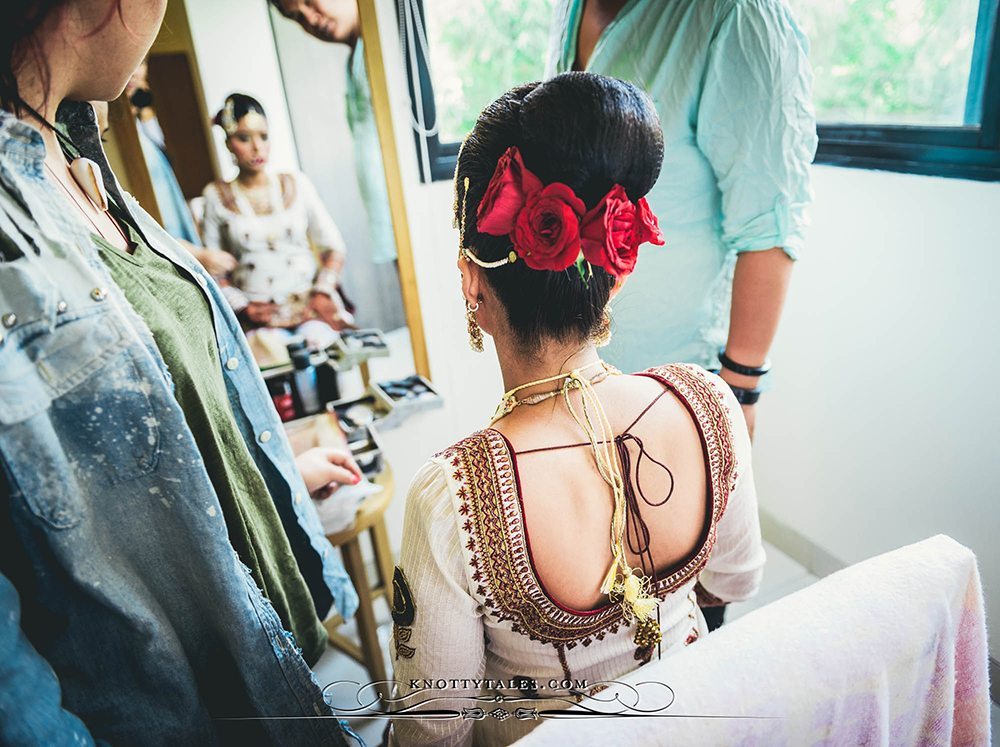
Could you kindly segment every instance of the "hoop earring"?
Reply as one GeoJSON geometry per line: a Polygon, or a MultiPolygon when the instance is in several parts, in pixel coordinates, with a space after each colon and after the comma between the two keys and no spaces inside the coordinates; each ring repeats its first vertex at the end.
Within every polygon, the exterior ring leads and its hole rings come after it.
{"type": "Polygon", "coordinates": [[[477,302],[473,307],[466,299],[466,314],[470,347],[475,352],[483,352],[483,332],[479,325],[475,315],[481,305],[477,302]]]}

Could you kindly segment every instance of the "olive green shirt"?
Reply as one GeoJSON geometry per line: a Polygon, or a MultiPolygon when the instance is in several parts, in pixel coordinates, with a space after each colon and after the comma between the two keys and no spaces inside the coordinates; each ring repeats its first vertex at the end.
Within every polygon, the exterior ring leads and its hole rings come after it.
{"type": "Polygon", "coordinates": [[[279,615],[286,629],[291,631],[307,662],[314,665],[325,649],[327,635],[298,566],[272,498],[238,428],[230,406],[220,363],[210,306],[201,289],[167,259],[152,251],[133,230],[131,235],[136,247],[133,254],[126,254],[95,235],[101,258],[133,307],[146,322],[174,381],[176,398],[193,433],[220,502],[233,547],[279,615]]]}

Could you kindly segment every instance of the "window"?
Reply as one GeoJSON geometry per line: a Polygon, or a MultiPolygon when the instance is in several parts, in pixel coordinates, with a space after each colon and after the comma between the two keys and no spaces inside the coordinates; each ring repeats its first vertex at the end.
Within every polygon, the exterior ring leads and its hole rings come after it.
{"type": "Polygon", "coordinates": [[[987,180],[1000,180],[1000,59],[996,49],[997,0],[787,0],[810,40],[810,54],[815,76],[814,94],[820,139],[816,162],[840,165],[987,180]]]}
{"type": "MultiPolygon", "coordinates": [[[[1000,180],[1000,46],[997,42],[998,0],[786,0],[810,39],[820,141],[816,162],[846,166],[985,180],[1000,180]]],[[[422,0],[396,0],[409,76],[415,135],[423,180],[451,178],[461,138],[472,126],[479,111],[511,86],[542,77],[554,0],[433,0],[433,13],[425,18],[422,0]]]]}
{"type": "Polygon", "coordinates": [[[516,84],[542,79],[544,71],[554,0],[491,0],[487,2],[473,2],[469,0],[432,0],[427,4],[434,11],[425,17],[422,0],[396,0],[405,60],[408,68],[413,120],[421,173],[424,181],[452,178],[460,141],[471,130],[480,110],[516,84]]]}

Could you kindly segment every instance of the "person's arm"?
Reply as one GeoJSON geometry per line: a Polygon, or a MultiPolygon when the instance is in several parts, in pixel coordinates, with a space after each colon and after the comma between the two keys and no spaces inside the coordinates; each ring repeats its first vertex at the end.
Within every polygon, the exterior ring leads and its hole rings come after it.
{"type": "MultiPolygon", "coordinates": [[[[737,253],[726,355],[746,367],[760,367],[766,360],[779,323],[793,263],[802,247],[806,207],[811,198],[808,173],[817,143],[811,96],[812,77],[807,58],[808,44],[781,0],[748,0],[736,4],[721,22],[709,52],[704,88],[698,110],[697,141],[717,177],[721,200],[721,234],[726,248],[737,253]]],[[[759,379],[724,370],[722,375],[732,386],[755,389],[759,379]]],[[[753,406],[743,407],[752,434],[755,414],[753,406]]]]}
{"type": "Polygon", "coordinates": [[[725,404],[733,430],[733,444],[737,477],[735,487],[729,496],[722,516],[718,523],[715,543],[706,565],[699,576],[696,592],[701,607],[710,607],[747,599],[753,596],[759,588],[766,559],[759,522],[757,496],[754,482],[750,439],[739,404],[727,385],[717,377],[709,375],[725,404]]]}
{"type": "Polygon", "coordinates": [[[295,457],[296,466],[301,474],[307,490],[314,499],[323,500],[332,495],[340,485],[356,485],[363,479],[361,471],[349,451],[323,447],[313,447],[295,457]]]}
{"type": "Polygon", "coordinates": [[[299,173],[295,177],[299,197],[303,202],[308,219],[307,234],[310,242],[319,255],[322,265],[320,275],[325,271],[338,278],[346,256],[346,244],[340,231],[322,202],[311,181],[303,174],[299,173]]]}
{"type": "MultiPolygon", "coordinates": [[[[760,367],[766,362],[780,319],[792,271],[793,261],[782,248],[776,247],[768,250],[739,253],[734,273],[729,332],[725,350],[728,357],[741,364],[752,367],[760,367]]],[[[760,378],[736,373],[723,367],[720,374],[725,381],[732,386],[752,390],[759,386],[760,378]]],[[[743,405],[743,411],[751,437],[754,432],[756,405],[743,405]]]]}
{"type": "MultiPolygon", "coordinates": [[[[430,703],[424,709],[460,709],[476,705],[467,698],[480,694],[476,687],[449,689],[446,693],[421,687],[422,681],[482,679],[485,671],[485,651],[482,609],[469,591],[459,534],[458,515],[453,505],[443,468],[429,461],[416,475],[407,496],[402,549],[394,583],[393,604],[394,631],[392,653],[396,688],[397,710],[433,697],[452,697],[456,699],[430,703]]],[[[416,747],[420,745],[471,745],[474,721],[465,719],[447,720],[400,718],[393,719],[389,744],[398,747],[416,747]]]]}
{"type": "Polygon", "coordinates": [[[310,243],[319,255],[320,263],[314,278],[310,306],[315,315],[336,330],[353,323],[353,316],[347,311],[339,290],[340,278],[346,255],[346,244],[340,232],[308,177],[300,173],[295,176],[299,198],[303,202],[308,219],[307,232],[310,243]]]}
{"type": "Polygon", "coordinates": [[[94,745],[93,740],[84,724],[62,706],[59,682],[51,667],[35,650],[25,636],[20,626],[20,607],[17,591],[5,576],[0,575],[0,744],[13,747],[33,745],[74,746],[94,745]]]}
{"type": "Polygon", "coordinates": [[[209,274],[218,280],[224,278],[238,266],[237,258],[224,249],[221,230],[222,222],[217,188],[213,183],[205,188],[203,195],[203,215],[201,223],[202,247],[183,242],[179,242],[192,253],[209,274]]]}

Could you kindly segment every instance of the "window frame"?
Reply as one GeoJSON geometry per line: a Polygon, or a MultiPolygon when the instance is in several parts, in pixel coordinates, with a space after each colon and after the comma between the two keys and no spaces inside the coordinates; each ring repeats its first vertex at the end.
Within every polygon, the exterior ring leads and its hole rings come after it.
{"type": "MultiPolygon", "coordinates": [[[[965,119],[982,124],[954,126],[895,125],[818,122],[817,127],[819,141],[815,163],[843,167],[985,181],[1000,181],[1000,0],[980,0],[968,87],[965,119]]],[[[436,123],[436,106],[428,61],[420,44],[413,44],[415,35],[426,39],[423,0],[397,0],[397,11],[413,120],[413,128],[421,182],[452,179],[460,146],[459,142],[442,142],[435,127],[427,128],[425,123],[436,123]]]]}
{"type": "Polygon", "coordinates": [[[819,138],[816,163],[856,168],[888,170],[897,172],[988,181],[1000,181],[1000,47],[998,24],[998,0],[980,0],[968,87],[965,120],[982,122],[977,125],[939,126],[818,123],[817,127],[819,138]]]}
{"type": "Polygon", "coordinates": [[[423,0],[397,0],[396,7],[411,107],[411,128],[413,132],[421,181],[425,183],[453,179],[460,142],[442,142],[437,129],[437,110],[428,61],[421,44],[413,42],[415,37],[420,36],[427,39],[423,0]],[[411,8],[415,13],[415,18],[409,15],[411,8]],[[418,72],[417,77],[413,75],[415,66],[418,72]],[[410,31],[412,27],[417,34],[410,31]]]}

